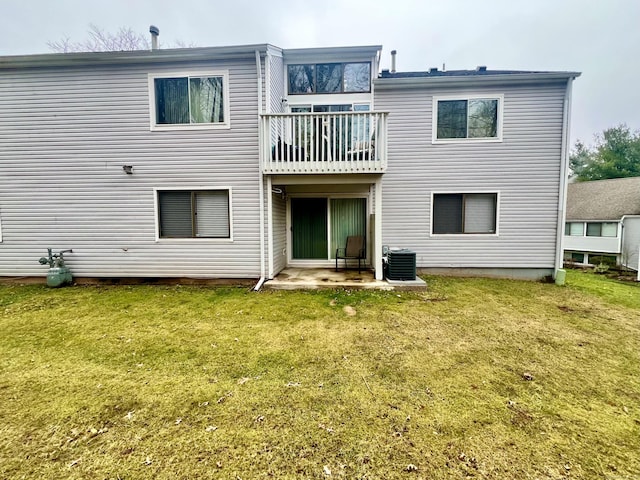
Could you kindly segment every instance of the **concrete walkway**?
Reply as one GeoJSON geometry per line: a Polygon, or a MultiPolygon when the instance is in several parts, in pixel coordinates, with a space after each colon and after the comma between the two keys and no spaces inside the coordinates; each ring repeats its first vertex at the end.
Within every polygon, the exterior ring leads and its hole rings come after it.
{"type": "Polygon", "coordinates": [[[334,269],[308,268],[297,268],[289,267],[280,272],[274,279],[265,282],[264,287],[274,289],[298,289],[341,288],[379,289],[383,290],[422,289],[426,289],[426,283],[418,277],[415,281],[407,282],[389,282],[385,280],[375,280],[373,271],[363,269],[359,274],[357,270],[340,270],[336,273],[334,269]]]}

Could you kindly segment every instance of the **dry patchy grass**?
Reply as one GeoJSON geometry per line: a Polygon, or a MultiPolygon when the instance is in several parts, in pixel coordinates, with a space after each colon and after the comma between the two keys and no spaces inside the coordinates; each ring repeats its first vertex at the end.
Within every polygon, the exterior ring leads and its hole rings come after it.
{"type": "Polygon", "coordinates": [[[245,478],[568,478],[634,479],[640,474],[640,288],[570,271],[568,286],[481,279],[428,278],[428,293],[337,291],[251,293],[243,289],[166,286],[77,287],[57,290],[36,286],[0,286],[0,478],[245,478]]]}

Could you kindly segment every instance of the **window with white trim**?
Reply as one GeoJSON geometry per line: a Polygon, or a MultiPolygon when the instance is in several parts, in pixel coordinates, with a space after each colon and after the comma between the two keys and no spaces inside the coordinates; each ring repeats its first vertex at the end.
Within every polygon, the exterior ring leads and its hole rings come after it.
{"type": "Polygon", "coordinates": [[[220,73],[185,75],[150,75],[150,90],[152,113],[152,125],[157,128],[183,128],[187,126],[205,126],[217,128],[228,128],[229,124],[228,85],[226,72],[220,73]]]}
{"type": "Polygon", "coordinates": [[[495,96],[459,98],[460,97],[442,98],[434,97],[434,117],[433,138],[434,142],[481,140],[488,141],[500,141],[502,134],[502,95],[495,96]]]}
{"type": "Polygon", "coordinates": [[[157,192],[158,220],[159,238],[230,238],[230,225],[229,190],[199,190],[195,191],[183,190],[166,190],[157,192]]]}
{"type": "Polygon", "coordinates": [[[584,222],[567,222],[565,225],[565,236],[584,236],[584,222]]]}
{"type": "Polygon", "coordinates": [[[495,234],[497,223],[497,193],[446,193],[446,194],[433,194],[432,217],[432,234],[495,234]]]}
{"type": "Polygon", "coordinates": [[[359,93],[367,93],[371,91],[371,64],[367,62],[351,62],[347,63],[292,64],[287,66],[288,84],[288,91],[290,95],[303,94],[359,93]]]}
{"type": "Polygon", "coordinates": [[[607,237],[617,237],[617,223],[613,222],[587,222],[586,236],[607,237]]]}

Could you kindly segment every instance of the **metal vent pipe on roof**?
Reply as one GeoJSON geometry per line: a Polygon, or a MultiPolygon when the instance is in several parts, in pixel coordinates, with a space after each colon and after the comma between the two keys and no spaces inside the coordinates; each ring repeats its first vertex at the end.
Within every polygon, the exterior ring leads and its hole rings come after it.
{"type": "Polygon", "coordinates": [[[392,50],[391,53],[391,66],[390,73],[396,73],[396,56],[397,52],[396,50],[392,50]]]}
{"type": "Polygon", "coordinates": [[[158,44],[159,28],[153,25],[150,25],[149,30],[149,31],[151,35],[151,50],[157,50],[158,48],[158,44]]]}

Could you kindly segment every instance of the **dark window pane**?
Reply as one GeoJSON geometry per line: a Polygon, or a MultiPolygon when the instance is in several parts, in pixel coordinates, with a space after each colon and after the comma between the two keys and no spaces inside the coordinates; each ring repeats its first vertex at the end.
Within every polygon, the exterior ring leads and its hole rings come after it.
{"type": "Polygon", "coordinates": [[[317,67],[317,78],[316,93],[338,93],[342,92],[342,64],[319,64],[317,67]]]}
{"type": "Polygon", "coordinates": [[[438,194],[433,197],[434,204],[433,207],[433,234],[450,234],[463,233],[462,228],[462,222],[463,196],[460,194],[438,194]]]}
{"type": "Polygon", "coordinates": [[[589,236],[601,236],[601,232],[602,224],[600,223],[587,223],[587,230],[586,235],[589,236]]]}
{"type": "Polygon", "coordinates": [[[183,238],[193,237],[192,220],[191,192],[177,191],[166,191],[164,192],[159,192],[159,201],[160,237],[183,238]]]}
{"type": "Polygon", "coordinates": [[[458,138],[466,138],[467,134],[467,100],[454,100],[452,101],[438,101],[437,124],[437,139],[458,138]]]}
{"type": "Polygon", "coordinates": [[[469,138],[493,138],[497,136],[497,120],[498,100],[494,99],[474,99],[468,101],[468,134],[469,138]]]}
{"type": "Polygon", "coordinates": [[[190,93],[191,123],[219,123],[224,122],[223,83],[222,77],[204,77],[200,78],[190,78],[190,93]]]}
{"type": "Polygon", "coordinates": [[[187,78],[162,78],[154,80],[155,90],[156,112],[156,124],[182,124],[189,123],[189,101],[188,82],[187,78]]]}
{"type": "Polygon", "coordinates": [[[586,256],[582,253],[580,253],[572,252],[570,258],[572,262],[577,263],[584,263],[585,257],[586,256]]]}
{"type": "Polygon", "coordinates": [[[289,90],[289,94],[314,93],[315,89],[315,65],[288,65],[289,90]]]}
{"type": "Polygon", "coordinates": [[[349,63],[344,65],[344,92],[370,92],[370,82],[371,76],[369,63],[349,63]]]}

